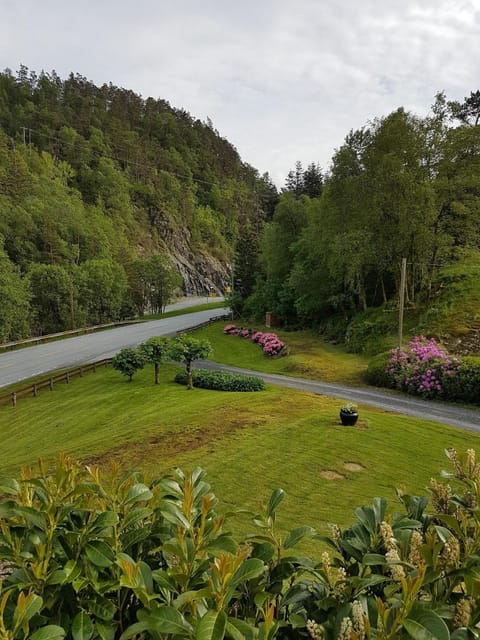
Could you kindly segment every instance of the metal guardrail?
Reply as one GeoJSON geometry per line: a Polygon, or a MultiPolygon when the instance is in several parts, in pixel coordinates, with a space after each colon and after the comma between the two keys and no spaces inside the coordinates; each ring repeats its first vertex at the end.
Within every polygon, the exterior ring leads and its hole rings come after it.
{"type": "MultiPolygon", "coordinates": [[[[53,390],[55,384],[62,383],[69,383],[71,378],[76,376],[82,377],[84,373],[95,372],[98,367],[111,365],[112,358],[107,358],[88,364],[84,364],[56,375],[51,375],[36,381],[25,386],[0,395],[0,405],[12,404],[15,408],[18,399],[25,397],[36,397],[39,390],[46,388],[53,390]]],[[[231,315],[225,314],[213,317],[206,321],[192,327],[177,331],[175,335],[180,335],[184,333],[190,333],[220,320],[228,319],[231,315]]],[[[64,335],[66,333],[74,333],[72,332],[65,332],[60,334],[53,334],[49,337],[64,335]]],[[[109,325],[99,325],[95,328],[103,328],[109,325]]],[[[112,326],[118,326],[117,322],[112,326]]]]}
{"type": "Polygon", "coordinates": [[[213,317],[208,320],[191,327],[184,329],[178,330],[175,335],[181,335],[185,333],[190,333],[210,325],[211,324],[218,321],[228,319],[230,318],[230,314],[224,314],[217,316],[213,317]]]}
{"type": "Polygon", "coordinates": [[[118,322],[108,323],[75,329],[42,336],[37,336],[16,341],[12,341],[0,344],[0,350],[7,350],[15,348],[17,346],[22,346],[30,344],[37,344],[63,337],[88,334],[88,333],[107,328],[111,328],[124,325],[137,323],[140,321],[136,319],[134,320],[127,320],[118,322]]]}

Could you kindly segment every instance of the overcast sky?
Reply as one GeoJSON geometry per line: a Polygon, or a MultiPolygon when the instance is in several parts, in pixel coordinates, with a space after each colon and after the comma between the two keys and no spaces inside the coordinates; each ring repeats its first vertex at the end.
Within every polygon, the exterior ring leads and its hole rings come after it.
{"type": "Polygon", "coordinates": [[[357,128],[402,106],[420,115],[426,115],[437,91],[445,91],[449,99],[461,99],[480,87],[480,0],[230,0],[0,0],[0,66],[17,71],[21,63],[38,72],[55,70],[64,79],[72,70],[101,85],[109,82],[132,90],[146,97],[161,98],[203,120],[210,116],[215,128],[236,147],[242,158],[261,172],[268,171],[278,186],[282,186],[287,173],[299,159],[305,166],[316,161],[325,169],[349,130],[357,128]]]}

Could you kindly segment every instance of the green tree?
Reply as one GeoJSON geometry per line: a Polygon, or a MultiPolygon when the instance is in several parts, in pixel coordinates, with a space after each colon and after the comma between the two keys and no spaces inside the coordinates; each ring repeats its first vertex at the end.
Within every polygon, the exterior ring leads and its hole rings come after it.
{"type": "Polygon", "coordinates": [[[143,369],[146,361],[144,355],[140,350],[131,348],[123,348],[112,358],[112,367],[123,375],[127,377],[129,382],[131,382],[134,374],[139,370],[143,369]]]}
{"type": "Polygon", "coordinates": [[[81,300],[87,312],[87,321],[92,324],[98,324],[120,319],[123,305],[127,291],[127,280],[124,268],[113,260],[105,258],[89,260],[79,266],[78,275],[81,300]]]}
{"type": "Polygon", "coordinates": [[[158,254],[146,259],[135,261],[131,281],[132,294],[140,316],[148,309],[150,312],[157,313],[164,312],[166,306],[174,297],[175,293],[182,284],[182,277],[165,254],[158,254]]]}
{"type": "Polygon", "coordinates": [[[172,340],[170,355],[176,361],[184,363],[187,376],[187,390],[193,389],[192,372],[192,363],[197,360],[208,358],[212,352],[212,348],[210,342],[206,340],[200,340],[187,335],[183,335],[172,340]]]}
{"type": "Polygon", "coordinates": [[[154,381],[157,386],[159,383],[159,365],[163,362],[170,356],[170,341],[168,338],[160,337],[152,337],[141,344],[139,348],[143,354],[147,362],[153,363],[154,367],[154,381]]]}
{"type": "Polygon", "coordinates": [[[78,306],[78,292],[71,275],[65,268],[59,265],[45,264],[33,264],[28,274],[32,293],[31,306],[34,319],[35,333],[39,335],[53,333],[75,327],[75,319],[78,306]]]}
{"type": "Polygon", "coordinates": [[[22,338],[29,334],[30,328],[28,322],[30,311],[29,303],[31,295],[28,282],[21,278],[16,266],[9,259],[3,249],[3,243],[0,235],[0,342],[22,338]]]}

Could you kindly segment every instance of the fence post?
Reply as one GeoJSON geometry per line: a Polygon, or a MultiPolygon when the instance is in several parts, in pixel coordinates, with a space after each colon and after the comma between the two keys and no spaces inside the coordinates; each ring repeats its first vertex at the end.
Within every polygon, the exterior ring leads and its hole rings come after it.
{"type": "Polygon", "coordinates": [[[70,376],[68,370],[65,374],[65,380],[68,385],[70,378],[70,376]]]}
{"type": "Polygon", "coordinates": [[[54,378],[50,377],[49,382],[49,388],[51,392],[53,389],[53,379],[54,378]]]}
{"type": "Polygon", "coordinates": [[[79,368],[79,376],[82,377],[83,377],[83,368],[81,365],[79,368]]]}
{"type": "Polygon", "coordinates": [[[13,407],[16,407],[17,397],[17,396],[16,392],[12,392],[12,403],[13,407]]]}
{"type": "Polygon", "coordinates": [[[32,386],[32,389],[33,397],[37,397],[37,385],[35,382],[32,386]]]}

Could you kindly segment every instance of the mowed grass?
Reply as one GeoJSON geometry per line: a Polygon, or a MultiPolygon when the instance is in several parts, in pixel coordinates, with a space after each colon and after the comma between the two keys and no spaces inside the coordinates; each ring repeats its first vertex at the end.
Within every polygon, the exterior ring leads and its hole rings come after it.
{"type": "MultiPolygon", "coordinates": [[[[129,383],[112,369],[103,369],[41,393],[38,397],[20,400],[16,408],[0,407],[0,427],[2,435],[0,462],[3,473],[16,473],[21,465],[33,463],[39,457],[52,459],[58,451],[64,451],[88,463],[109,466],[114,462],[124,469],[140,468],[151,478],[178,466],[185,469],[202,466],[224,510],[241,508],[257,511],[276,487],[286,490],[287,498],[279,510],[279,525],[283,530],[307,523],[323,531],[327,522],[351,524],[355,507],[370,502],[375,495],[383,495],[393,503],[397,486],[410,493],[424,493],[430,478],[446,466],[444,448],[454,447],[461,451],[479,446],[479,436],[435,423],[393,414],[361,405],[358,427],[350,428],[339,426],[338,413],[342,400],[273,386],[260,393],[228,393],[197,389],[190,391],[172,381],[176,367],[166,366],[161,369],[161,385],[154,386],[151,366],[141,372],[129,383]]],[[[233,527],[241,533],[252,528],[243,517],[233,527]]]]}
{"type": "MultiPolygon", "coordinates": [[[[288,355],[278,358],[267,358],[260,347],[247,339],[223,334],[223,328],[227,322],[216,322],[196,332],[195,337],[209,340],[213,347],[213,355],[211,359],[222,363],[256,370],[261,372],[282,374],[350,385],[364,385],[363,374],[368,365],[369,358],[358,354],[347,353],[338,346],[323,342],[313,330],[287,332],[277,329],[272,329],[288,347],[288,355]]],[[[252,327],[261,331],[271,331],[263,326],[252,327]]]]}

